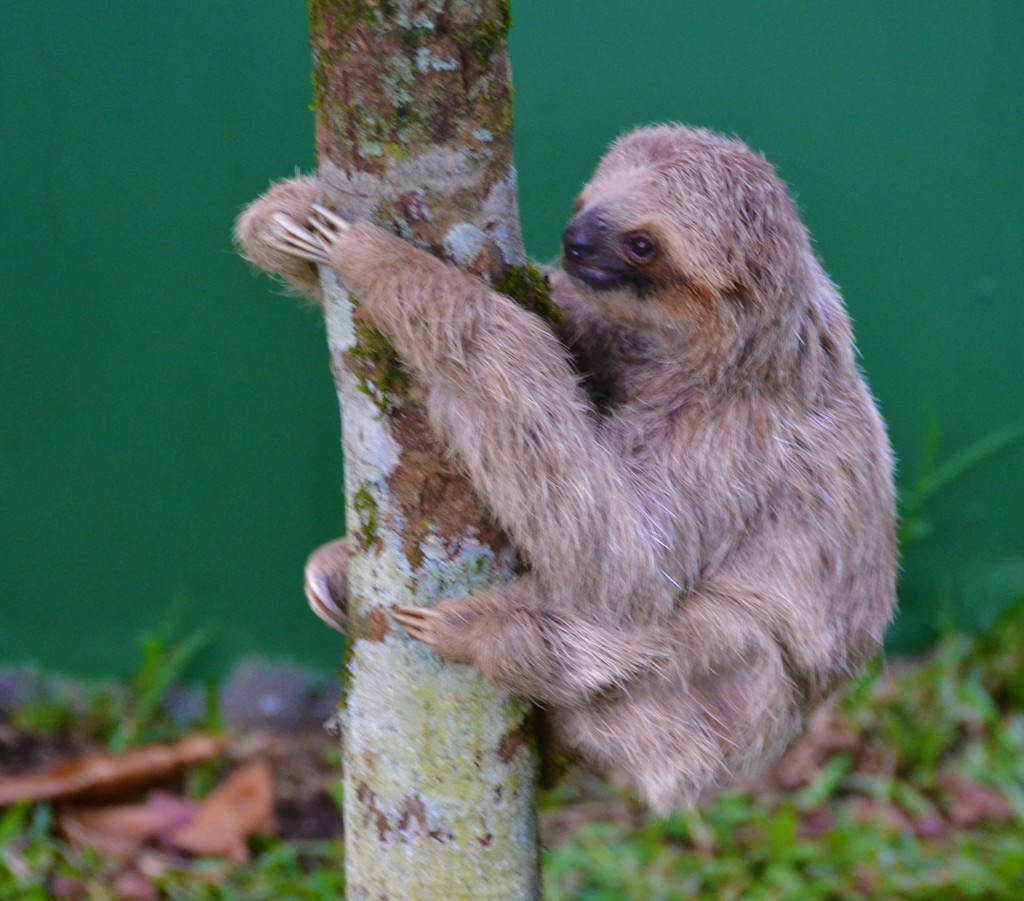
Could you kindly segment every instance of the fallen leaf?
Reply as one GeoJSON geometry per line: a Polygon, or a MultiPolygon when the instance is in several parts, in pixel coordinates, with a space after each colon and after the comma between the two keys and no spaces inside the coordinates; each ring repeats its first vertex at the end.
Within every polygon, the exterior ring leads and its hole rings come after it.
{"type": "Polygon", "coordinates": [[[190,736],[172,745],[153,745],[117,754],[91,752],[36,771],[0,779],[0,808],[24,801],[71,800],[108,800],[125,796],[173,777],[185,768],[220,755],[224,751],[225,743],[219,739],[202,734],[190,736]]]}
{"type": "Polygon", "coordinates": [[[900,759],[898,751],[893,747],[878,741],[873,741],[865,744],[858,752],[856,756],[855,769],[858,773],[879,777],[881,779],[894,779],[898,771],[900,759]]]}
{"type": "Polygon", "coordinates": [[[1003,821],[1013,819],[1015,815],[1015,810],[1009,801],[996,790],[977,782],[954,770],[945,770],[939,777],[939,784],[948,794],[946,809],[947,816],[951,823],[960,828],[970,828],[982,822],[997,820],[1003,821]]]}
{"type": "Polygon", "coordinates": [[[67,838],[75,845],[90,847],[106,855],[123,860],[133,857],[143,845],[155,838],[166,838],[191,821],[196,813],[197,805],[187,799],[161,792],[155,792],[144,804],[112,805],[91,808],[77,807],[65,808],[58,814],[58,825],[67,838]]]}
{"type": "Polygon", "coordinates": [[[156,837],[164,846],[170,847],[171,838],[176,831],[191,822],[194,818],[199,806],[197,802],[181,796],[158,790],[152,793],[146,804],[153,810],[158,826],[156,837]]]}
{"type": "Polygon", "coordinates": [[[586,824],[593,822],[611,822],[622,823],[632,828],[639,828],[643,821],[643,816],[640,808],[624,800],[611,799],[570,805],[544,811],[540,816],[540,829],[545,845],[553,845],[561,843],[571,834],[586,824]]]}
{"type": "Polygon", "coordinates": [[[841,754],[855,752],[859,747],[860,739],[841,712],[833,707],[828,707],[821,710],[812,717],[804,733],[794,741],[785,754],[761,777],[754,781],[753,786],[761,790],[782,793],[793,791],[808,785],[830,759],[841,754]]]}
{"type": "Polygon", "coordinates": [[[801,815],[799,832],[799,836],[804,839],[821,837],[831,831],[835,826],[835,817],[828,805],[821,805],[801,815]]]}
{"type": "Polygon", "coordinates": [[[853,820],[858,823],[881,822],[900,832],[913,832],[913,824],[909,816],[897,805],[882,801],[862,798],[854,802],[851,812],[853,820]]]}
{"type": "Polygon", "coordinates": [[[271,832],[273,825],[273,786],[270,767],[265,760],[255,760],[242,766],[212,792],[200,806],[191,823],[173,833],[171,843],[179,849],[200,856],[220,857],[238,865],[250,859],[246,839],[250,834],[271,832]]]}

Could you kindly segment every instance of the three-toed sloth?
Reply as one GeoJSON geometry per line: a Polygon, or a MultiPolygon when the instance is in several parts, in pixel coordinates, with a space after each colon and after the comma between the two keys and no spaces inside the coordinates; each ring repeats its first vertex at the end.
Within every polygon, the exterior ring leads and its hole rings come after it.
{"type": "MultiPolygon", "coordinates": [[[[769,164],[739,141],[678,125],[637,129],[615,142],[582,192],[564,237],[563,266],[550,274],[554,298],[565,315],[559,331],[481,282],[366,221],[349,225],[317,205],[313,179],[282,182],[246,209],[235,231],[247,258],[317,296],[316,262],[329,265],[359,300],[359,314],[386,335],[424,391],[430,420],[529,565],[518,581],[470,597],[395,612],[409,633],[447,658],[472,663],[494,682],[547,708],[556,741],[601,768],[622,773],[659,812],[680,806],[781,753],[811,710],[878,650],[895,602],[893,467],[885,430],[856,364],[849,322],[840,296],[820,265],[794,203],[769,164]]],[[[345,546],[336,544],[310,559],[306,586],[314,607],[335,623],[343,620],[345,546]]]]}

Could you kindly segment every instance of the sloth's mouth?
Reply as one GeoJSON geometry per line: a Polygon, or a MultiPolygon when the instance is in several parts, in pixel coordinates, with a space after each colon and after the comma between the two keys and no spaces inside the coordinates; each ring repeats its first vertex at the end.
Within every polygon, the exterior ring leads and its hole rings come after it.
{"type": "Polygon", "coordinates": [[[587,286],[597,290],[608,290],[620,287],[629,281],[630,273],[588,265],[581,264],[567,255],[563,261],[563,268],[570,276],[584,282],[587,286]]]}
{"type": "Polygon", "coordinates": [[[615,287],[621,284],[623,279],[620,274],[585,266],[579,266],[579,278],[592,287],[597,288],[608,288],[615,287]]]}

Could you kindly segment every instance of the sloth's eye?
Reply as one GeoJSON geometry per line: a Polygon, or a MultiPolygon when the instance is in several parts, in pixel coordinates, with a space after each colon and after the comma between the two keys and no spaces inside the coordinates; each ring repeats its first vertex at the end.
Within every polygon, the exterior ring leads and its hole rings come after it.
{"type": "Polygon", "coordinates": [[[653,261],[657,253],[657,247],[653,239],[646,233],[638,232],[626,236],[623,241],[624,252],[631,262],[640,265],[645,265],[653,261]]]}

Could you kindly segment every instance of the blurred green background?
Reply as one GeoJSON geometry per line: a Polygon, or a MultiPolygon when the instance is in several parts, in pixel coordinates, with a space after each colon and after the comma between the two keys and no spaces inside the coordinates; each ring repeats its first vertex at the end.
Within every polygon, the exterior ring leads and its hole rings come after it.
{"type": "MultiPolygon", "coordinates": [[[[270,181],[313,165],[311,95],[304,3],[259,0],[241,4],[7,0],[0,8],[0,145],[3,229],[0,244],[4,321],[0,368],[0,665],[31,661],[80,675],[124,675],[139,636],[171,618],[183,633],[211,625],[217,633],[205,662],[208,674],[222,674],[239,656],[259,653],[326,669],[338,664],[339,642],[305,613],[300,572],[307,550],[342,531],[341,469],[336,408],[318,314],[280,296],[231,252],[230,227],[236,212],[270,181]]],[[[1024,592],[1024,445],[1015,437],[1024,417],[1024,9],[1019,2],[652,2],[514,0],[511,50],[516,83],[516,149],[524,230],[531,255],[551,260],[575,193],[611,139],[634,124],[674,119],[735,133],[766,154],[793,188],[827,268],[847,296],[866,372],[888,422],[900,462],[900,489],[913,503],[894,649],[920,648],[940,619],[980,627],[1024,592]]]]}

